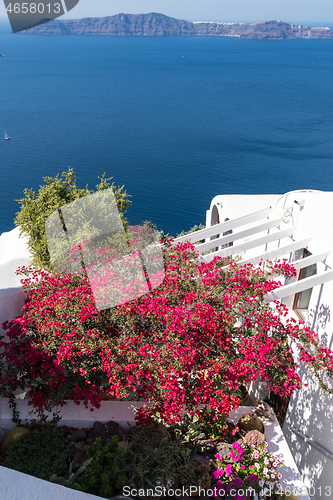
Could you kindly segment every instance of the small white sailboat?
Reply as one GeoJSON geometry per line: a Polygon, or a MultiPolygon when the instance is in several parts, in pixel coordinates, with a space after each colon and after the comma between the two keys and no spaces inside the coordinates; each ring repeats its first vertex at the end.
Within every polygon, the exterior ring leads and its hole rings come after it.
{"type": "Polygon", "coordinates": [[[9,140],[12,138],[8,136],[5,130],[4,138],[5,140],[9,140]]]}

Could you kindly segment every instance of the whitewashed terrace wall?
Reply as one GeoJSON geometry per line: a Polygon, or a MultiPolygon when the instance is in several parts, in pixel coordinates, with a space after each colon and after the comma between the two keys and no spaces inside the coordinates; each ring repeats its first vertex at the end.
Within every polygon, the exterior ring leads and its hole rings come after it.
{"type": "MultiPolygon", "coordinates": [[[[79,405],[75,404],[74,401],[67,401],[67,404],[62,407],[55,407],[54,412],[60,412],[61,417],[61,425],[66,425],[69,427],[88,428],[93,426],[95,422],[100,422],[105,423],[111,420],[117,422],[126,430],[135,425],[135,421],[136,409],[141,407],[146,403],[142,402],[114,401],[102,401],[100,408],[93,411],[85,407],[83,403],[79,405]]],[[[16,427],[12,420],[12,410],[10,407],[8,398],[0,398],[0,435],[16,427]]],[[[30,421],[37,417],[32,412],[32,408],[29,404],[29,400],[25,399],[17,399],[17,409],[20,415],[21,422],[30,421]]],[[[53,412],[46,412],[48,419],[52,419],[53,412]]]]}

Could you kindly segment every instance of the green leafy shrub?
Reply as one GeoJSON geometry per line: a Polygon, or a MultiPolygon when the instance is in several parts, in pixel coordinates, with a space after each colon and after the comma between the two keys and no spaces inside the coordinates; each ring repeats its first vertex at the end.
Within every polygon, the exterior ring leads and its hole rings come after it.
{"type": "Polygon", "coordinates": [[[200,429],[207,439],[213,440],[214,442],[218,442],[226,439],[230,436],[234,436],[239,429],[227,421],[225,414],[219,414],[216,410],[212,409],[203,408],[200,413],[200,429]]]}
{"type": "Polygon", "coordinates": [[[206,446],[212,444],[212,442],[217,443],[221,441],[233,441],[239,429],[231,423],[227,421],[225,414],[220,414],[215,410],[204,407],[192,417],[189,413],[181,423],[174,424],[171,428],[173,432],[181,437],[181,443],[189,447],[194,452],[202,453],[206,446]]]}
{"type": "Polygon", "coordinates": [[[23,436],[18,440],[11,443],[5,456],[5,460],[1,465],[41,479],[48,480],[52,474],[62,474],[68,470],[68,466],[71,456],[71,452],[68,447],[68,441],[64,436],[62,430],[52,423],[40,424],[31,425],[31,433],[23,436]]]}
{"type": "Polygon", "coordinates": [[[181,443],[187,446],[196,451],[199,440],[206,439],[206,435],[202,431],[202,424],[199,415],[195,414],[194,416],[189,415],[180,423],[175,424],[172,428],[174,433],[181,437],[181,443]]]}
{"type": "MultiPolygon", "coordinates": [[[[20,210],[16,215],[15,224],[20,227],[20,234],[24,234],[28,236],[29,241],[28,245],[33,258],[32,263],[39,268],[50,267],[50,257],[47,244],[45,230],[45,221],[52,212],[64,205],[94,192],[93,190],[89,190],[87,186],[83,189],[77,187],[76,182],[77,178],[74,173],[73,169],[69,168],[67,172],[63,172],[59,178],[59,174],[55,177],[44,177],[43,180],[47,183],[39,188],[38,196],[32,189],[25,189],[24,192],[25,197],[17,200],[21,206],[20,210]]],[[[100,182],[96,187],[97,191],[101,191],[111,187],[113,190],[119,212],[125,228],[128,226],[128,221],[124,215],[131,203],[129,196],[126,191],[123,191],[124,186],[116,188],[114,182],[110,185],[109,181],[113,178],[106,179],[105,174],[100,178],[100,182]]]]}
{"type": "Polygon", "coordinates": [[[93,458],[92,462],[88,466],[80,477],[78,481],[82,489],[82,491],[101,496],[109,495],[114,491],[122,488],[126,481],[126,477],[123,471],[123,466],[125,462],[125,452],[118,447],[118,440],[117,436],[113,436],[105,445],[101,437],[97,438],[93,445],[87,446],[85,450],[89,458],[93,458]]]}

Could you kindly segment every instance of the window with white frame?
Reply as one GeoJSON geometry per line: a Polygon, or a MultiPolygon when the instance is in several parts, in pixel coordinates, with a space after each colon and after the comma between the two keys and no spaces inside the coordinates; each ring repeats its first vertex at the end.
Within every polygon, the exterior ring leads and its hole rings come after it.
{"type": "MultiPolygon", "coordinates": [[[[293,305],[293,309],[297,315],[301,320],[305,321],[308,309],[310,302],[312,292],[312,288],[311,288],[295,294],[295,296],[293,305]]],[[[304,268],[299,271],[298,280],[300,280],[317,274],[317,264],[313,264],[304,268]]],[[[307,257],[312,255],[308,250],[304,249],[303,254],[303,258],[307,257]]]]}

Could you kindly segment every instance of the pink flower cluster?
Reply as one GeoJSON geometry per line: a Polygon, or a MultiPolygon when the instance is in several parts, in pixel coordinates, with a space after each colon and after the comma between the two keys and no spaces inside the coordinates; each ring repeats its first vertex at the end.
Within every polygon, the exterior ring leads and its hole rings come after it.
{"type": "Polygon", "coordinates": [[[245,444],[234,443],[229,457],[223,457],[219,454],[215,455],[218,467],[212,474],[216,487],[216,496],[230,500],[230,497],[240,500],[249,500],[252,498],[258,499],[264,497],[273,498],[273,495],[279,491],[279,479],[282,475],[275,470],[284,464],[266,450],[267,442],[256,448],[252,444],[252,448],[245,444]]]}

